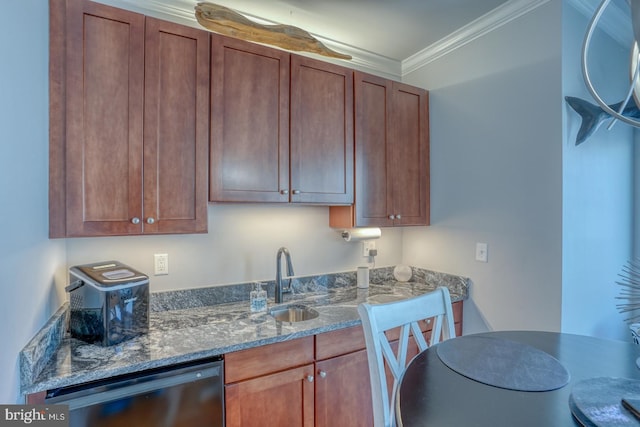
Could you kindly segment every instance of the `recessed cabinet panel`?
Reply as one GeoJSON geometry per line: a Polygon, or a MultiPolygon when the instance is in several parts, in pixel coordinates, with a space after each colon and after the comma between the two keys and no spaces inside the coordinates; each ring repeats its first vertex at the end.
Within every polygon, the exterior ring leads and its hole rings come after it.
{"type": "Polygon", "coordinates": [[[212,92],[210,201],[229,201],[288,202],[289,174],[289,53],[230,38],[214,35],[212,39],[212,92]]]}
{"type": "Polygon", "coordinates": [[[209,36],[206,32],[151,18],[146,21],[144,148],[144,233],[153,233],[206,231],[207,225],[208,128],[209,48],[209,36]]]}
{"type": "Polygon", "coordinates": [[[390,103],[388,98],[392,96],[391,81],[378,77],[356,73],[355,91],[356,130],[355,134],[356,164],[356,217],[356,221],[359,226],[374,226],[392,225],[393,221],[388,218],[388,214],[392,209],[392,191],[387,187],[393,184],[393,178],[390,174],[387,158],[390,151],[387,129],[390,124],[390,103]]]}
{"type": "Polygon", "coordinates": [[[353,70],[303,57],[292,55],[291,74],[291,202],[349,204],[353,203],[353,70]]]}
{"type": "Polygon", "coordinates": [[[311,364],[240,382],[231,384],[225,386],[225,403],[226,419],[225,426],[230,427],[296,426],[303,427],[314,427],[314,396],[313,365],[311,364]]]}
{"type": "Polygon", "coordinates": [[[402,84],[393,82],[394,107],[393,118],[394,124],[392,128],[393,142],[389,156],[394,164],[392,181],[393,197],[393,212],[395,225],[428,225],[429,189],[429,164],[427,127],[426,123],[428,116],[426,91],[402,84]]]}
{"type": "Polygon", "coordinates": [[[369,427],[373,425],[373,416],[370,379],[367,353],[365,349],[322,361],[316,362],[316,410],[315,427],[347,426],[356,427],[369,427]]]}
{"type": "Polygon", "coordinates": [[[124,234],[141,231],[141,224],[133,224],[130,220],[142,207],[142,125],[144,61],[144,16],[89,2],[69,2],[67,11],[66,146],[67,235],[124,234]]]}

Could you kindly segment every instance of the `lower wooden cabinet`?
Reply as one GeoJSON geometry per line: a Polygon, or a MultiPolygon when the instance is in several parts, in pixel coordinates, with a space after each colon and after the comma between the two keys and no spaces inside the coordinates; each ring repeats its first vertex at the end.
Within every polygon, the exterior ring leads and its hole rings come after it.
{"type": "Polygon", "coordinates": [[[314,336],[245,350],[225,355],[225,390],[226,426],[332,426],[373,426],[368,367],[362,327],[358,326],[314,336]]]}
{"type": "Polygon", "coordinates": [[[368,362],[366,350],[362,350],[325,360],[316,362],[316,381],[315,390],[316,394],[315,427],[352,426],[368,427],[373,425],[373,418],[370,380],[368,368],[368,362]]]}
{"type": "Polygon", "coordinates": [[[297,426],[312,427],[314,423],[314,391],[313,364],[303,366],[231,384],[225,385],[226,413],[226,427],[242,426],[246,427],[255,426],[297,426]]]}
{"type": "Polygon", "coordinates": [[[242,426],[246,427],[271,425],[276,426],[314,426],[314,336],[297,339],[258,347],[231,353],[225,355],[225,397],[226,427],[242,426]]]}
{"type": "MultiPolygon", "coordinates": [[[[330,426],[373,427],[373,417],[370,380],[365,340],[362,326],[352,327],[226,354],[225,359],[225,402],[227,427],[278,426],[296,427],[307,426],[326,427],[330,426]]],[[[460,335],[462,331],[462,301],[453,304],[456,334],[460,335]]],[[[421,326],[427,339],[430,335],[432,322],[424,322],[421,326]]],[[[415,344],[408,349],[408,360],[419,352],[415,344]]],[[[397,340],[398,331],[391,331],[390,340],[397,340]]]]}
{"type": "Polygon", "coordinates": [[[370,380],[364,333],[361,325],[320,334],[315,336],[316,382],[316,406],[315,415],[316,426],[356,426],[368,427],[373,425],[373,417],[370,380]]]}

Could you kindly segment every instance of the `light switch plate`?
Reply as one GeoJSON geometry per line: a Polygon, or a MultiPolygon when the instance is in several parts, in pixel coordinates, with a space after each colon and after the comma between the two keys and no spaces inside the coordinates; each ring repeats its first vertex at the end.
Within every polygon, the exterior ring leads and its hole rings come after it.
{"type": "Polygon", "coordinates": [[[488,262],[488,247],[487,243],[476,243],[475,259],[479,262],[488,262]]]}

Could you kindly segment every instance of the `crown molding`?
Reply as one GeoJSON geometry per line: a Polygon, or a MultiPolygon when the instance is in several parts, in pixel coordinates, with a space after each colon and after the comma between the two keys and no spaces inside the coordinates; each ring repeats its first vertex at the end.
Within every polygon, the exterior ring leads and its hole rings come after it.
{"type": "Polygon", "coordinates": [[[402,61],[401,71],[402,77],[442,57],[484,35],[512,21],[546,3],[552,0],[508,0],[507,2],[470,23],[437,42],[427,47],[421,51],[402,61]]]}
{"type": "MultiPolygon", "coordinates": [[[[366,50],[318,35],[311,34],[331,49],[353,56],[351,60],[343,60],[321,56],[316,54],[304,52],[294,52],[298,54],[318,58],[328,62],[351,66],[358,69],[393,78],[401,78],[401,62],[366,50]]],[[[193,0],[174,0],[168,1],[164,0],[94,0],[101,3],[159,18],[206,30],[195,19],[193,0]]],[[[264,24],[277,24],[275,22],[238,10],[245,16],[257,22],[264,24]]]]}
{"type": "Polygon", "coordinates": [[[352,60],[342,60],[301,52],[296,53],[303,54],[321,59],[328,62],[334,62],[339,64],[348,66],[379,75],[382,74],[388,77],[397,79],[401,77],[401,62],[375,53],[317,35],[312,35],[331,49],[352,56],[352,60]]]}
{"type": "MultiPolygon", "coordinates": [[[[352,56],[350,61],[329,58],[303,52],[295,52],[298,54],[320,58],[328,62],[333,62],[393,78],[400,78],[442,57],[482,36],[547,3],[552,0],[508,0],[504,4],[475,20],[446,37],[402,61],[398,61],[363,49],[314,34],[312,35],[330,48],[352,56]]],[[[194,16],[194,0],[94,0],[102,3],[199,28],[202,28],[194,16]]],[[[621,32],[614,30],[628,21],[628,16],[616,6],[616,11],[608,11],[607,15],[614,15],[618,18],[603,19],[602,28],[614,35],[621,32]]],[[[582,14],[590,17],[596,8],[584,0],[566,0],[582,14]]],[[[242,11],[238,11],[250,19],[267,24],[275,23],[242,11]]]]}

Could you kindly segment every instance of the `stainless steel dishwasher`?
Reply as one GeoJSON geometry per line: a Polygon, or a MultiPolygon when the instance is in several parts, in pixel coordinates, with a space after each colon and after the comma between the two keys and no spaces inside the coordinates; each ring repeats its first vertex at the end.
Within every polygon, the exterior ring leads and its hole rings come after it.
{"type": "Polygon", "coordinates": [[[45,403],[69,405],[69,419],[71,427],[109,427],[122,426],[151,427],[176,427],[180,426],[199,427],[224,427],[224,401],[223,360],[218,358],[209,359],[129,374],[105,380],[101,380],[81,385],[54,389],[47,392],[45,403]]]}

